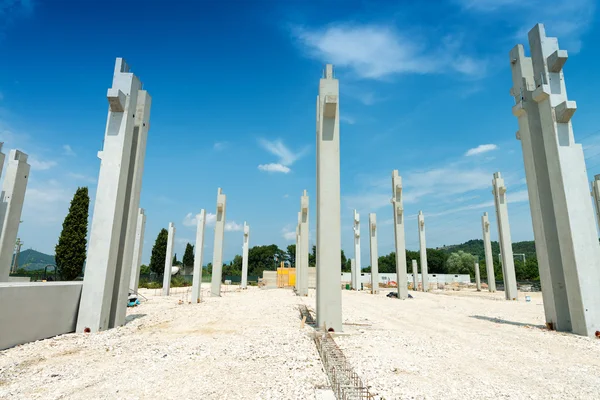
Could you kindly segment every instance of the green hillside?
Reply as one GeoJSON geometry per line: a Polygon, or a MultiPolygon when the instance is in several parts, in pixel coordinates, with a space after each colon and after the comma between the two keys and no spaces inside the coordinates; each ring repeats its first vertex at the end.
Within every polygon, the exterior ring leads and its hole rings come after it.
{"type": "MultiPolygon", "coordinates": [[[[42,270],[48,265],[55,265],[55,260],[54,256],[48,255],[37,251],[32,249],[26,249],[28,250],[21,251],[19,255],[19,269],[24,269],[28,271],[38,270],[42,270]]],[[[14,263],[14,255],[12,260],[14,263]]]]}
{"type": "MultiPolygon", "coordinates": [[[[479,257],[481,259],[485,259],[483,240],[471,240],[464,243],[456,245],[451,245],[440,248],[439,249],[449,254],[453,252],[456,252],[461,250],[479,257]]],[[[525,254],[526,258],[536,258],[535,244],[534,241],[525,241],[521,242],[513,242],[513,253],[517,254],[521,253],[525,254]]],[[[498,241],[492,241],[492,252],[495,258],[500,253],[498,241]]]]}

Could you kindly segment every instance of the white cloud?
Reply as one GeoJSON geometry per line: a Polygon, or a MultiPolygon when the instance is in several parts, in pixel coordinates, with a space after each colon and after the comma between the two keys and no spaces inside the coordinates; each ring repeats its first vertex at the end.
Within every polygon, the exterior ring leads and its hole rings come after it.
{"type": "Polygon", "coordinates": [[[295,29],[293,33],[311,57],[342,67],[349,67],[359,76],[363,78],[379,79],[396,74],[425,74],[451,72],[458,72],[465,75],[482,75],[485,69],[484,63],[460,53],[460,42],[447,35],[440,44],[433,48],[428,48],[425,40],[409,32],[400,32],[390,26],[376,25],[358,25],[337,23],[322,29],[311,30],[303,27],[295,29]]]}
{"type": "MultiPolygon", "coordinates": [[[[199,214],[194,215],[194,214],[190,212],[184,218],[182,222],[184,226],[189,227],[197,227],[198,218],[199,214]]],[[[224,226],[225,231],[243,231],[243,225],[239,224],[234,221],[226,221],[224,226]]],[[[205,225],[211,227],[215,225],[216,221],[216,214],[206,213],[205,221],[205,225]]]]}
{"type": "Polygon", "coordinates": [[[73,173],[71,172],[66,175],[74,180],[88,183],[96,183],[97,179],[94,177],[88,176],[83,174],[73,173]]]}
{"type": "Polygon", "coordinates": [[[232,231],[242,231],[243,229],[243,225],[241,224],[239,224],[234,221],[227,222],[226,220],[224,229],[229,232],[232,231]]]}
{"type": "Polygon", "coordinates": [[[351,125],[355,124],[355,122],[356,122],[354,118],[349,116],[344,115],[340,115],[340,121],[348,124],[351,125]]]}
{"type": "Polygon", "coordinates": [[[70,145],[64,145],[62,146],[63,150],[63,154],[69,156],[75,156],[76,154],[72,149],[70,145]]]}
{"type": "Polygon", "coordinates": [[[494,144],[483,144],[473,148],[469,149],[465,154],[465,156],[470,156],[477,155],[491,151],[495,150],[499,147],[498,146],[494,144]]]}
{"type": "Polygon", "coordinates": [[[32,170],[47,170],[52,168],[57,165],[57,162],[53,161],[44,161],[40,160],[33,156],[28,157],[28,163],[29,163],[32,170]]]}
{"type": "Polygon", "coordinates": [[[258,165],[258,169],[262,171],[269,172],[280,172],[286,174],[290,172],[291,170],[290,168],[284,165],[276,163],[271,163],[269,164],[262,164],[258,165]]]}
{"type": "Polygon", "coordinates": [[[282,237],[287,241],[295,241],[296,239],[296,234],[295,230],[290,230],[290,228],[291,227],[287,226],[282,229],[282,237]]]}

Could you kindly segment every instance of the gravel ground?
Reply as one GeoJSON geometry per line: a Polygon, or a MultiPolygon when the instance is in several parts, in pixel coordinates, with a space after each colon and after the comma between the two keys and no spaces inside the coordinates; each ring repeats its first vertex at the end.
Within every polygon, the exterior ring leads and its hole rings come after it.
{"type": "Polygon", "coordinates": [[[331,393],[320,388],[327,387],[327,380],[308,327],[301,329],[297,305],[303,301],[288,290],[262,290],[251,288],[243,293],[231,289],[221,298],[206,297],[201,304],[188,304],[186,290],[174,289],[171,297],[154,296],[159,291],[147,290],[141,292],[150,300],[128,311],[128,323],[123,327],[95,334],[71,334],[27,344],[0,352],[0,399],[247,399],[326,399],[331,393]]]}
{"type": "Polygon", "coordinates": [[[600,399],[600,340],[547,331],[544,327],[544,316],[541,293],[528,293],[532,302],[524,302],[525,293],[520,295],[522,301],[508,302],[503,300],[503,293],[492,294],[470,290],[456,292],[411,293],[415,298],[403,301],[384,297],[387,291],[375,296],[362,292],[343,291],[344,334],[336,337],[336,341],[365,383],[371,387],[371,392],[388,399],[600,399]]]}

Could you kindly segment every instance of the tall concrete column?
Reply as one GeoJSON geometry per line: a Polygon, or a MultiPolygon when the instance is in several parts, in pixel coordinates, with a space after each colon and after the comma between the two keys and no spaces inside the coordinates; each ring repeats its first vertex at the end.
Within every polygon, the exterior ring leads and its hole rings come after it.
{"type": "Polygon", "coordinates": [[[146,216],[143,209],[139,208],[137,219],[136,228],[135,243],[134,247],[133,262],[131,268],[130,284],[130,288],[136,295],[138,292],[139,281],[144,239],[146,216]]]}
{"type": "Polygon", "coordinates": [[[419,236],[420,254],[423,288],[424,293],[429,291],[428,270],[427,256],[426,249],[425,226],[424,216],[422,212],[423,211],[419,211],[418,220],[419,236]]]}
{"type": "Polygon", "coordinates": [[[418,290],[418,264],[416,260],[414,259],[411,260],[412,264],[413,286],[413,290],[416,291],[418,290]]]}
{"type": "Polygon", "coordinates": [[[354,211],[354,251],[355,269],[352,277],[354,283],[352,287],[353,290],[360,290],[361,286],[360,284],[361,264],[360,238],[360,216],[356,209],[354,211]]]}
{"type": "Polygon", "coordinates": [[[116,58],[112,87],[108,91],[107,96],[109,107],[103,149],[97,154],[101,161],[89,241],[84,278],[77,323],[77,332],[89,331],[94,332],[107,329],[119,323],[122,307],[126,305],[126,299],[122,304],[118,300],[122,289],[127,291],[130,280],[130,268],[133,262],[133,247],[136,225],[134,221],[139,207],[139,193],[145,148],[145,135],[148,125],[150,99],[146,92],[142,90],[142,84],[122,58],[116,58]],[[138,109],[142,109],[143,118],[139,114],[138,109]]]}
{"type": "Polygon", "coordinates": [[[481,287],[480,270],[479,264],[477,261],[474,265],[475,277],[476,285],[476,289],[477,291],[481,291],[481,287]]]}
{"type": "Polygon", "coordinates": [[[320,81],[317,102],[317,248],[316,260],[317,264],[317,324],[320,328],[324,326],[335,331],[342,331],[341,282],[340,268],[341,264],[340,180],[340,143],[339,120],[339,85],[338,80],[334,78],[332,65],[327,63],[324,76],[320,81]]]}
{"type": "Polygon", "coordinates": [[[402,193],[402,180],[398,173],[398,170],[393,170],[392,175],[392,199],[394,228],[396,259],[397,287],[398,299],[408,299],[407,276],[406,253],[403,206],[402,193]]]}
{"type": "Polygon", "coordinates": [[[493,180],[493,191],[497,218],[498,230],[498,235],[502,260],[502,266],[504,279],[505,297],[508,300],[517,300],[518,296],[513,253],[508,214],[508,204],[504,182],[500,172],[495,172],[493,180]]]}
{"type": "Polygon", "coordinates": [[[583,151],[581,145],[575,142],[571,119],[577,107],[575,102],[568,100],[563,69],[568,57],[567,51],[559,49],[557,38],[546,37],[543,25],[538,24],[528,33],[532,57],[525,57],[524,47],[518,44],[509,54],[513,77],[513,86],[511,93],[515,99],[513,113],[519,120],[518,136],[522,142],[526,167],[533,160],[536,182],[531,182],[526,170],[528,187],[534,183],[539,192],[538,197],[530,200],[530,204],[539,204],[538,219],[534,214],[535,207],[531,207],[535,234],[537,230],[545,233],[545,241],[540,241],[535,237],[547,322],[560,330],[571,330],[575,333],[586,336],[594,336],[600,329],[600,292],[597,287],[600,277],[600,247],[598,243],[598,235],[593,216],[593,207],[587,196],[589,189],[583,151]],[[548,268],[539,262],[541,253],[547,254],[548,268]],[[556,320],[549,320],[555,313],[556,320]]]}
{"type": "Polygon", "coordinates": [[[591,194],[593,198],[594,206],[596,214],[598,225],[600,228],[600,175],[595,175],[594,177],[594,181],[592,181],[591,186],[592,184],[592,189],[591,194]]]}
{"type": "Polygon", "coordinates": [[[205,209],[201,209],[201,210],[197,217],[197,229],[195,245],[195,251],[193,271],[193,277],[191,297],[191,303],[199,303],[201,300],[201,289],[203,269],[204,242],[204,238],[206,215],[205,209]]]}
{"type": "Polygon", "coordinates": [[[369,213],[369,226],[370,248],[371,270],[371,291],[373,295],[379,293],[379,284],[378,261],[378,255],[377,234],[376,213],[369,213]]]}
{"type": "Polygon", "coordinates": [[[350,258],[351,266],[351,273],[350,271],[351,277],[351,288],[355,288],[356,287],[355,274],[356,263],[354,258],[352,258],[351,260],[350,258]]]}
{"type": "Polygon", "coordinates": [[[9,159],[5,178],[4,179],[0,201],[1,211],[0,218],[2,222],[0,237],[0,282],[4,282],[8,281],[14,250],[21,218],[22,209],[29,176],[30,166],[27,162],[28,155],[18,150],[10,150],[9,159]]]}
{"type": "Polygon", "coordinates": [[[495,271],[494,272],[493,256],[491,244],[490,233],[490,226],[487,212],[484,212],[482,218],[482,224],[483,238],[485,254],[486,267],[488,283],[488,288],[489,292],[496,292],[495,271]]]}
{"type": "Polygon", "coordinates": [[[165,262],[165,267],[163,277],[163,288],[162,292],[163,296],[169,296],[170,292],[170,288],[172,269],[173,256],[174,248],[175,232],[175,228],[173,223],[169,223],[168,233],[168,237],[166,253],[165,262]]]}
{"type": "Polygon", "coordinates": [[[299,254],[298,262],[301,270],[296,272],[300,278],[300,283],[298,287],[298,295],[303,296],[308,296],[308,279],[309,257],[309,198],[305,189],[301,198],[300,225],[300,230],[299,228],[300,237],[299,241],[300,247],[296,249],[297,254],[299,254]]]}
{"type": "Polygon", "coordinates": [[[223,252],[224,232],[226,212],[226,195],[222,193],[222,189],[218,187],[216,220],[214,232],[214,244],[212,268],[211,289],[211,296],[216,297],[220,297],[221,288],[223,252]]]}
{"type": "Polygon", "coordinates": [[[295,261],[296,278],[294,287],[297,294],[299,290],[301,277],[300,276],[300,254],[301,246],[300,242],[301,236],[301,212],[298,212],[297,216],[296,235],[295,261]]]}
{"type": "Polygon", "coordinates": [[[123,215],[123,222],[121,228],[121,239],[115,272],[115,285],[113,289],[113,295],[109,328],[125,325],[126,312],[130,287],[131,271],[133,262],[136,234],[137,220],[142,184],[142,180],[150,115],[151,103],[151,96],[145,91],[141,89],[138,93],[135,115],[129,168],[125,196],[125,207],[123,215]]]}
{"type": "Polygon", "coordinates": [[[249,241],[250,228],[244,221],[243,239],[242,258],[243,256],[242,263],[242,270],[241,285],[241,289],[247,289],[248,267],[248,261],[249,241]]]}

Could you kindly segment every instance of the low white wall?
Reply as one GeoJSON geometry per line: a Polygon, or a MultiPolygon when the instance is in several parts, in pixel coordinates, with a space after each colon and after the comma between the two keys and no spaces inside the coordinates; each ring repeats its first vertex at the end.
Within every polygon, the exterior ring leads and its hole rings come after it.
{"type": "Polygon", "coordinates": [[[0,350],[21,344],[75,331],[78,311],[83,282],[52,282],[24,283],[16,282],[14,283],[0,283],[0,350]]]}
{"type": "MultiPolygon", "coordinates": [[[[430,284],[437,283],[451,283],[455,282],[460,283],[470,283],[471,281],[469,274],[428,274],[430,284]]],[[[391,281],[396,281],[397,277],[395,273],[379,273],[379,279],[380,283],[385,284],[391,281]]],[[[371,273],[361,273],[360,282],[363,283],[370,283],[371,279],[371,273]]],[[[342,283],[351,283],[351,279],[350,272],[343,272],[341,278],[342,283]]],[[[407,274],[407,280],[410,284],[413,280],[412,274],[407,274]]],[[[422,282],[422,275],[418,273],[418,282],[422,282]]]]}
{"type": "Polygon", "coordinates": [[[31,281],[31,277],[21,277],[9,276],[8,281],[9,283],[18,282],[29,282],[31,281]]]}

